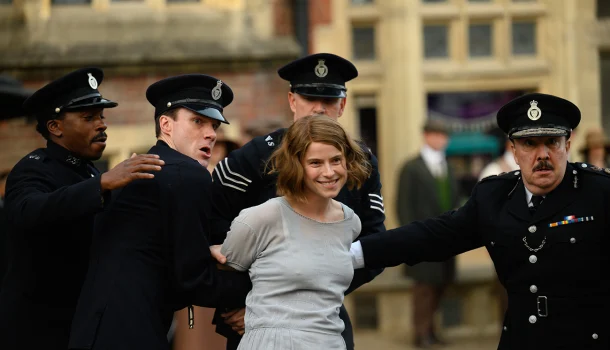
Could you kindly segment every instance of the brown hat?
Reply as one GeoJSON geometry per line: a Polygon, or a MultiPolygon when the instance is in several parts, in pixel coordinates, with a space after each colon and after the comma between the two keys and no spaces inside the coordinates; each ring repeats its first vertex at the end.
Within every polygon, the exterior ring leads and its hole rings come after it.
{"type": "Polygon", "coordinates": [[[592,148],[597,148],[601,147],[605,148],[606,152],[610,154],[610,143],[604,134],[603,130],[596,128],[587,131],[585,138],[585,145],[578,151],[585,154],[592,148]]]}
{"type": "Polygon", "coordinates": [[[442,133],[447,135],[449,134],[449,130],[446,124],[440,120],[428,119],[424,125],[423,130],[425,132],[435,132],[442,133]]]}

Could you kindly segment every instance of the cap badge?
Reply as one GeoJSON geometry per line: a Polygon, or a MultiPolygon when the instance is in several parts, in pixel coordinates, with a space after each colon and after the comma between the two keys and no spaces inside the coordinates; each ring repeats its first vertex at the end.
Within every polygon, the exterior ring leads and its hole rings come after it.
{"type": "Polygon", "coordinates": [[[222,89],[221,91],[222,81],[218,80],[217,83],[217,85],[212,89],[211,94],[211,95],[214,100],[218,100],[222,95],[222,89]]]}
{"type": "Polygon", "coordinates": [[[98,87],[98,83],[94,76],[90,73],[88,73],[89,78],[88,79],[89,86],[93,89],[97,89],[98,87]]]}
{"type": "Polygon", "coordinates": [[[324,78],[328,73],[328,68],[325,64],[325,60],[321,59],[320,59],[314,70],[317,77],[324,78]]]}
{"type": "Polygon", "coordinates": [[[538,102],[534,100],[533,99],[530,103],[531,107],[528,109],[527,114],[528,118],[532,120],[536,120],[540,119],[542,113],[540,109],[540,108],[537,107],[538,102]]]}

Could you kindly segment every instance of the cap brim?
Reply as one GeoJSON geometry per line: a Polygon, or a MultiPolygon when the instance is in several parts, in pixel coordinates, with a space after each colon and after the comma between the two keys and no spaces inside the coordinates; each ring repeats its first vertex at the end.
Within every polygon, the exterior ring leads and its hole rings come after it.
{"type": "Polygon", "coordinates": [[[546,127],[544,128],[530,128],[513,132],[509,137],[513,139],[531,137],[554,136],[568,136],[568,131],[564,129],[556,128],[552,128],[546,127]]]}
{"type": "Polygon", "coordinates": [[[198,104],[182,104],[179,106],[190,110],[195,113],[221,122],[226,124],[230,124],[219,110],[216,108],[211,107],[198,104]]]}
{"type": "Polygon", "coordinates": [[[113,108],[118,106],[118,103],[110,100],[104,99],[103,98],[95,101],[84,101],[83,103],[75,104],[65,107],[64,110],[72,111],[87,108],[113,108]]]}
{"type": "Polygon", "coordinates": [[[344,90],[334,88],[326,87],[299,87],[292,90],[300,95],[313,97],[332,98],[345,98],[346,94],[344,90]]]}

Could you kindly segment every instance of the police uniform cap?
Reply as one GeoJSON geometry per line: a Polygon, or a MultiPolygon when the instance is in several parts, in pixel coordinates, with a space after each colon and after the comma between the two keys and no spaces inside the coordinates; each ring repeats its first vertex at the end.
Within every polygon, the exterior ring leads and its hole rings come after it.
{"type": "Polygon", "coordinates": [[[197,114],[228,124],[229,123],[223,115],[223,109],[232,102],[234,96],[230,87],[220,80],[211,76],[202,74],[188,74],[166,78],[153,84],[147,89],[146,94],[147,99],[155,108],[155,118],[172,109],[179,107],[186,108],[197,114]]]}
{"type": "Polygon", "coordinates": [[[7,75],[0,75],[0,105],[2,108],[0,111],[0,120],[7,118],[26,116],[27,112],[23,108],[23,103],[34,91],[22,87],[21,82],[7,75]]]}
{"type": "Polygon", "coordinates": [[[355,66],[349,61],[339,56],[328,53],[318,53],[301,58],[289,63],[278,70],[278,73],[281,78],[290,82],[291,91],[306,96],[329,98],[342,98],[346,97],[346,90],[345,83],[357,77],[358,72],[355,66]]]}
{"type": "Polygon", "coordinates": [[[516,98],[509,102],[500,109],[497,114],[497,122],[499,127],[512,139],[529,137],[548,136],[569,136],[572,130],[579,124],[581,117],[581,113],[577,106],[571,102],[562,98],[551,95],[539,93],[530,93],[516,98]]]}
{"type": "Polygon", "coordinates": [[[104,75],[102,69],[91,67],[76,70],[49,83],[32,94],[23,104],[24,109],[36,117],[38,121],[43,123],[50,119],[56,118],[61,112],[68,111],[72,111],[87,108],[112,108],[117,106],[117,103],[104,98],[102,96],[98,90],[98,86],[102,83],[104,75]]]}

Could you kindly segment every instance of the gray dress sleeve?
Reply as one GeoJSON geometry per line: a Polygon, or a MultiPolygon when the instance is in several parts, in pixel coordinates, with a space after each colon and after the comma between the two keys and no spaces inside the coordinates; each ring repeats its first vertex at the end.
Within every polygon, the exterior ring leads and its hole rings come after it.
{"type": "Polygon", "coordinates": [[[233,222],[225,240],[222,245],[221,252],[227,259],[227,265],[239,271],[247,271],[261,251],[259,250],[260,244],[260,235],[255,232],[250,225],[240,221],[238,216],[233,222]]]}

